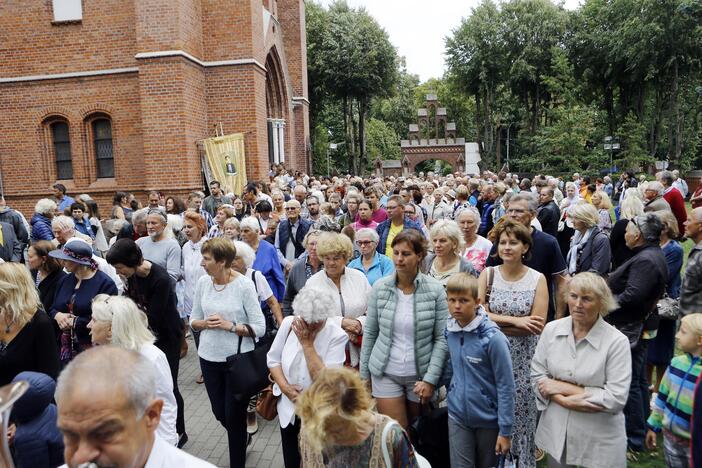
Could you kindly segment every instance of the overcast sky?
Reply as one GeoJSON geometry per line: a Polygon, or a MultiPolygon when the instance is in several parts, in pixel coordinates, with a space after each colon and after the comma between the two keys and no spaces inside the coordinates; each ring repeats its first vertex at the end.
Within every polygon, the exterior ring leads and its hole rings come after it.
{"type": "MultiPolygon", "coordinates": [[[[422,81],[435,77],[442,77],[444,70],[444,38],[460,25],[461,19],[468,16],[472,8],[481,2],[478,0],[346,0],[351,7],[363,6],[379,23],[388,33],[391,41],[400,55],[405,57],[408,71],[418,75],[422,81]]],[[[580,0],[565,0],[566,8],[575,9],[579,4],[580,0]]],[[[327,7],[333,0],[315,0],[327,7]]]]}

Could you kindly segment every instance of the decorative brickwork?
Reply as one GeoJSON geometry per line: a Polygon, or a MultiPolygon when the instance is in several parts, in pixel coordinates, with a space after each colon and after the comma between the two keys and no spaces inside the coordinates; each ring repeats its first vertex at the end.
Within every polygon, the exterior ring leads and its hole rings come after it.
{"type": "Polygon", "coordinates": [[[51,0],[35,0],[7,3],[0,18],[3,45],[0,51],[0,169],[7,202],[31,215],[34,201],[49,194],[49,187],[57,181],[57,166],[51,123],[59,120],[68,124],[73,179],[61,180],[71,195],[87,192],[93,195],[107,213],[115,190],[128,190],[142,197],[148,190],[161,190],[171,194],[183,194],[203,186],[198,141],[213,135],[215,126],[221,122],[225,133],[244,133],[249,179],[264,179],[268,171],[268,118],[285,120],[284,149],[286,166],[309,171],[309,106],[307,94],[304,0],[83,0],[83,21],[54,24],[51,0]],[[91,120],[99,115],[111,121],[115,178],[98,178],[91,120]]]}

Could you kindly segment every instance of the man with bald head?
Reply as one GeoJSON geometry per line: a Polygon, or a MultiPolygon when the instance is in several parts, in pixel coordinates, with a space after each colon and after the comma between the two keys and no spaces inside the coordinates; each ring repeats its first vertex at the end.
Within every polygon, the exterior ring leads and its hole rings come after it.
{"type": "Polygon", "coordinates": [[[141,358],[136,352],[110,346],[103,346],[90,349],[78,355],[63,371],[59,377],[55,396],[58,408],[58,426],[64,437],[66,467],[74,468],[92,462],[96,467],[133,468],[162,468],[179,467],[210,468],[214,466],[182,451],[162,440],[156,434],[164,401],[155,397],[156,373],[152,363],[141,358]]]}
{"type": "Polygon", "coordinates": [[[301,216],[301,206],[297,198],[286,202],[284,206],[285,210],[286,218],[282,219],[276,231],[275,240],[275,246],[278,251],[278,256],[282,266],[287,274],[292,266],[293,261],[299,257],[305,250],[302,243],[312,224],[310,220],[306,219],[301,216]]]}
{"type": "Polygon", "coordinates": [[[702,312],[702,206],[692,210],[689,216],[685,222],[685,236],[693,241],[694,245],[689,255],[687,264],[683,278],[680,296],[680,308],[682,313],[686,315],[688,314],[702,312]]]}

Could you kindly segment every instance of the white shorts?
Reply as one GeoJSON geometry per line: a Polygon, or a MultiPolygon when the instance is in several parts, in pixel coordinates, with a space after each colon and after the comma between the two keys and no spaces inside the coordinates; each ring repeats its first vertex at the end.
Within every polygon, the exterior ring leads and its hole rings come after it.
{"type": "Polygon", "coordinates": [[[382,377],[371,376],[372,394],[373,398],[393,398],[404,397],[408,400],[416,403],[420,403],[419,396],[414,393],[414,387],[417,381],[417,376],[400,377],[396,376],[383,375],[382,377]]]}

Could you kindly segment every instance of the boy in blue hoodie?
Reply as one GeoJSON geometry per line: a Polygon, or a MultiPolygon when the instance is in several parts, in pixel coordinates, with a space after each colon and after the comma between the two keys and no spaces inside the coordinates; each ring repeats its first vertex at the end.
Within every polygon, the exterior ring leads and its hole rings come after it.
{"type": "Polygon", "coordinates": [[[490,319],[480,303],[477,279],[467,273],[458,273],[451,277],[447,285],[447,295],[450,315],[445,333],[451,358],[447,370],[452,374],[448,390],[449,436],[451,468],[492,467],[496,465],[498,455],[507,453],[511,446],[511,438],[514,413],[514,398],[515,392],[511,358],[508,341],[497,325],[490,319]]]}

